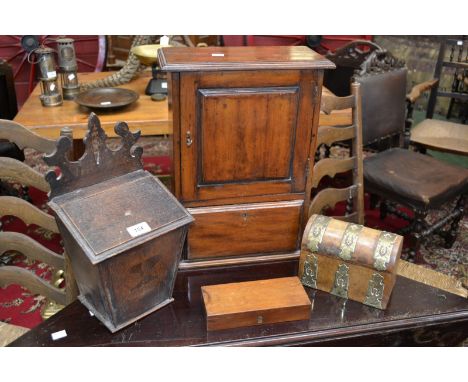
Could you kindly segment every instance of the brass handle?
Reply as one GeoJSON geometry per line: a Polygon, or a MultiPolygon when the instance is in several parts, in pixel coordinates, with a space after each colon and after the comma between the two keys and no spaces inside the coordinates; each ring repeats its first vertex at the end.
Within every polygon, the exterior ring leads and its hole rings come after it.
{"type": "Polygon", "coordinates": [[[191,133],[192,132],[188,131],[186,133],[186,143],[187,147],[190,147],[192,145],[193,141],[191,137],[191,133]]]}

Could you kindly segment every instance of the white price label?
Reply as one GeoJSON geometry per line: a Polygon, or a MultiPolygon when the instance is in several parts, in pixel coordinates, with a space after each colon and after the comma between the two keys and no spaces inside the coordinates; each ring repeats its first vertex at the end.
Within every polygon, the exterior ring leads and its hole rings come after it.
{"type": "Polygon", "coordinates": [[[167,89],[167,82],[162,82],[161,85],[162,88],[167,89]]]}
{"type": "Polygon", "coordinates": [[[56,76],[56,71],[51,71],[53,72],[47,72],[47,78],[55,78],[56,76]]]}
{"type": "Polygon", "coordinates": [[[212,57],[224,57],[224,53],[212,53],[212,57]]]}
{"type": "Polygon", "coordinates": [[[160,45],[163,46],[168,46],[169,44],[169,37],[167,36],[162,36],[160,39],[160,45]]]}
{"type": "Polygon", "coordinates": [[[151,229],[147,222],[142,222],[130,227],[128,227],[126,228],[128,232],[132,237],[136,237],[149,232],[151,231],[151,229]]]}
{"type": "Polygon", "coordinates": [[[52,340],[56,341],[57,340],[62,338],[67,337],[67,335],[66,330],[62,330],[58,332],[56,332],[51,334],[52,340]]]}
{"type": "Polygon", "coordinates": [[[68,75],[68,78],[70,81],[74,79],[75,78],[75,74],[73,73],[72,73],[68,75]]]}
{"type": "Polygon", "coordinates": [[[109,101],[104,101],[100,102],[100,105],[109,105],[113,102],[109,101]]]}

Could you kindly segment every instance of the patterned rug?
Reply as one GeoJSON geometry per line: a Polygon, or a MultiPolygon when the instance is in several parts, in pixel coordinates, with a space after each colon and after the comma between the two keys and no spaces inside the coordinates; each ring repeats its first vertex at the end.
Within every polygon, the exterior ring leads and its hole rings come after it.
{"type": "MultiPolygon", "coordinates": [[[[440,240],[436,236],[423,245],[421,249],[424,259],[438,271],[455,277],[461,281],[465,287],[468,287],[468,219],[466,215],[461,222],[457,240],[451,249],[442,248],[440,240]]],[[[0,321],[31,328],[42,322],[41,311],[45,303],[44,298],[32,295],[25,289],[15,285],[11,285],[0,290],[0,321]]],[[[155,137],[142,137],[138,143],[144,148],[143,156],[144,168],[158,176],[170,189],[171,159],[170,161],[171,144],[170,139],[155,137]]],[[[2,225],[2,229],[25,233],[35,239],[48,248],[58,253],[62,253],[62,248],[59,235],[55,235],[44,229],[33,225],[27,226],[19,220],[4,216],[0,221],[2,225]]],[[[42,263],[27,260],[22,254],[7,251],[0,259],[0,266],[8,264],[16,264],[33,270],[44,279],[49,280],[53,275],[50,268],[42,263]]],[[[383,222],[379,218],[378,209],[370,210],[368,201],[366,197],[366,225],[375,228],[394,231],[406,224],[403,220],[389,216],[383,222]]],[[[26,150],[26,163],[42,173],[46,172],[48,168],[42,160],[41,155],[31,150],[26,150]]],[[[31,188],[29,194],[33,203],[47,212],[47,198],[45,194],[31,188]]],[[[347,155],[346,151],[339,150],[331,154],[335,156],[343,156],[347,155]]],[[[433,212],[429,218],[434,219],[442,212],[433,212]]],[[[114,140],[109,146],[117,145],[119,140],[114,140]]],[[[446,206],[447,210],[451,206],[446,206]]]]}

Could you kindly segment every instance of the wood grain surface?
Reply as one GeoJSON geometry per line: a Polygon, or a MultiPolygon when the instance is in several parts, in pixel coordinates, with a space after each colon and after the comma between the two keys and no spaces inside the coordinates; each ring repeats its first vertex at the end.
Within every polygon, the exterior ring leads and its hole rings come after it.
{"type": "Polygon", "coordinates": [[[54,140],[41,137],[22,125],[16,122],[7,120],[0,120],[0,140],[5,139],[16,144],[21,149],[30,148],[43,153],[52,153],[56,147],[56,141],[54,140]]]}
{"type": "Polygon", "coordinates": [[[468,337],[468,299],[409,279],[398,276],[387,310],[382,311],[351,300],[342,299],[323,291],[306,288],[306,292],[312,303],[312,312],[309,320],[287,322],[207,332],[206,320],[201,293],[201,286],[295,276],[298,268],[297,259],[267,264],[246,265],[213,269],[204,269],[178,272],[174,295],[175,301],[166,307],[142,319],[119,332],[113,334],[95,317],[91,317],[87,308],[78,301],[73,303],[14,342],[11,346],[218,346],[411,346],[457,345],[468,337]],[[64,329],[68,332],[67,337],[57,341],[51,340],[51,334],[64,329]]]}
{"type": "MultiPolygon", "coordinates": [[[[136,102],[122,109],[110,111],[96,111],[108,136],[115,137],[114,126],[116,122],[123,121],[128,123],[132,131],[140,129],[143,135],[160,135],[173,133],[168,120],[168,105],[167,100],[158,102],[151,100],[150,96],[145,95],[144,90],[151,77],[150,72],[143,72],[140,76],[128,83],[119,87],[136,91],[141,96],[136,102]]],[[[88,117],[91,110],[80,106],[72,100],[64,100],[62,106],[54,107],[43,107],[39,99],[40,91],[40,84],[38,84],[16,116],[14,121],[23,125],[38,135],[44,137],[56,139],[60,136],[60,129],[65,126],[72,128],[74,139],[82,139],[86,133],[88,117]]],[[[78,73],[80,83],[90,82],[107,77],[110,72],[78,73]]]]}
{"type": "MultiPolygon", "coordinates": [[[[117,121],[126,121],[132,130],[140,129],[143,136],[172,134],[172,122],[177,123],[173,116],[178,116],[177,110],[172,110],[173,106],[166,100],[158,102],[152,101],[150,97],[144,94],[145,87],[152,76],[149,72],[143,72],[139,77],[120,87],[136,91],[141,96],[135,103],[121,110],[109,112],[98,112],[102,125],[109,137],[116,137],[114,126],[117,121]]],[[[82,139],[86,133],[87,125],[87,119],[91,110],[79,106],[74,101],[64,100],[62,106],[56,107],[43,107],[39,99],[40,91],[40,84],[38,84],[16,116],[14,121],[25,126],[29,130],[42,137],[56,139],[60,136],[60,129],[66,126],[72,128],[74,139],[82,139]]],[[[351,118],[351,109],[335,111],[328,115],[320,113],[320,126],[337,126],[350,124],[351,118]]],[[[107,77],[109,72],[79,73],[79,81],[84,82],[90,82],[107,77]]],[[[178,86],[172,86],[173,97],[179,90],[178,86]]],[[[172,81],[178,81],[178,73],[172,73],[172,81]]],[[[324,89],[324,94],[329,93],[328,89],[324,89]]]]}
{"type": "Polygon", "coordinates": [[[66,299],[65,290],[57,288],[40,277],[24,268],[13,266],[2,266],[0,269],[0,287],[4,287],[11,284],[19,284],[35,294],[38,294],[49,298],[62,305],[66,305],[66,299]]]}
{"type": "Polygon", "coordinates": [[[0,254],[10,250],[18,251],[27,257],[32,260],[37,260],[55,268],[57,270],[64,270],[64,256],[56,253],[43,246],[43,245],[26,235],[18,232],[0,232],[0,254]]]}
{"type": "Polygon", "coordinates": [[[50,191],[50,187],[45,179],[43,174],[33,169],[24,163],[12,158],[4,157],[0,157],[0,179],[8,180],[14,182],[16,182],[25,186],[31,186],[36,188],[46,193],[50,191]]]}
{"type": "Polygon", "coordinates": [[[260,253],[290,252],[296,250],[300,239],[299,232],[303,200],[290,201],[265,203],[258,203],[212,207],[189,208],[189,212],[194,216],[195,222],[190,226],[188,236],[188,260],[249,255],[260,253]]]}
{"type": "Polygon", "coordinates": [[[176,47],[158,49],[158,58],[162,70],[171,71],[208,71],[231,70],[288,69],[334,69],[335,65],[330,61],[309,48],[304,46],[259,46],[255,47],[217,47],[195,48],[176,47]]]}
{"type": "Polygon", "coordinates": [[[206,286],[202,286],[201,289],[207,317],[207,331],[216,330],[289,321],[306,320],[310,318],[311,308],[311,303],[302,285],[297,277],[288,277],[263,280],[206,286]]]}
{"type": "Polygon", "coordinates": [[[54,216],[47,214],[32,204],[18,197],[4,196],[0,196],[0,216],[4,216],[8,215],[15,216],[20,219],[26,224],[35,224],[55,233],[58,233],[58,228],[54,216]]]}

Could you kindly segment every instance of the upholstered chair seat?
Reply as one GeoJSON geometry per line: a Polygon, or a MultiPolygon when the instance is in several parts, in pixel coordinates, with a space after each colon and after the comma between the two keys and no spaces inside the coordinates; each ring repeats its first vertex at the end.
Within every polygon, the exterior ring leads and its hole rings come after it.
{"type": "Polygon", "coordinates": [[[364,162],[364,169],[365,189],[371,192],[376,192],[398,202],[408,204],[412,207],[420,210],[435,209],[452,200],[459,195],[468,192],[468,169],[448,164],[426,155],[399,148],[392,148],[367,158],[364,162]]]}

